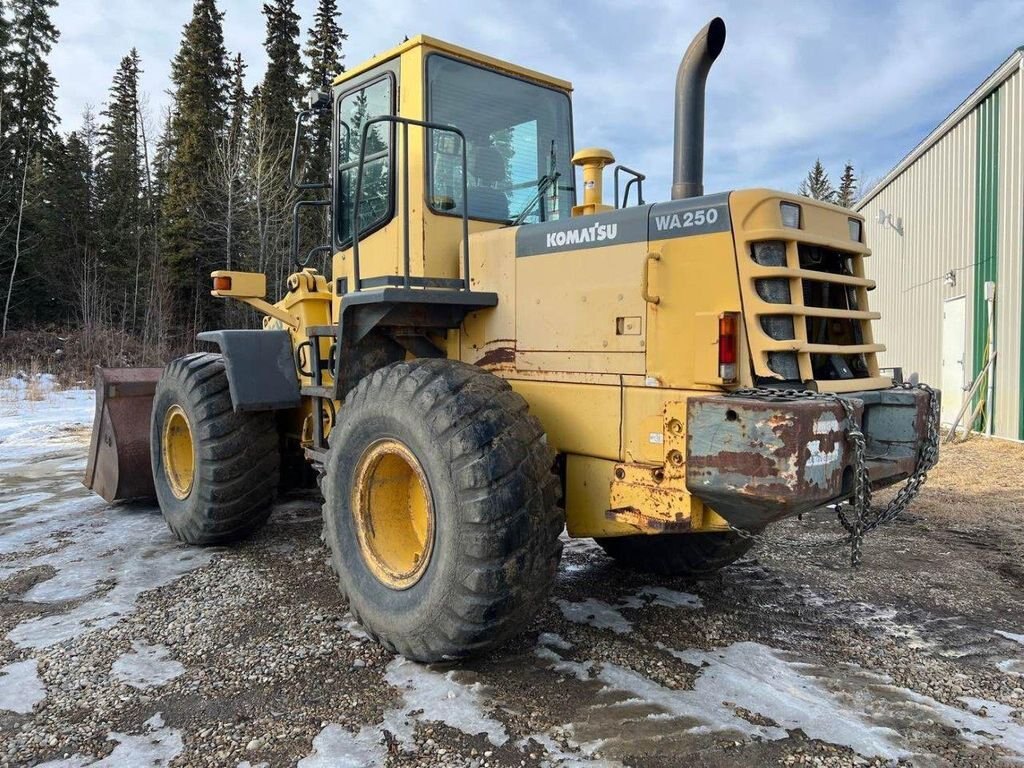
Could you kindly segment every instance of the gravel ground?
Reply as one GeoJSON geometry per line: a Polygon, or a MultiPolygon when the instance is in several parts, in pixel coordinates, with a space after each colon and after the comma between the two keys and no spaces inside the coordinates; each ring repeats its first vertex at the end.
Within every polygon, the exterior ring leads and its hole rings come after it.
{"type": "Polygon", "coordinates": [[[864,566],[853,572],[841,551],[785,547],[790,538],[814,542],[837,534],[835,522],[822,513],[775,527],[773,543],[713,577],[697,582],[656,579],[620,570],[589,541],[569,541],[551,601],[519,639],[491,657],[455,667],[413,665],[367,641],[347,613],[326,565],[317,500],[296,498],[281,502],[264,531],[237,547],[197,551],[176,544],[153,507],[107,506],[76,484],[84,465],[87,433],[78,430],[52,435],[31,456],[2,461],[0,493],[0,765],[224,766],[564,766],[935,765],[983,766],[1024,759],[1024,568],[1021,564],[1024,446],[975,440],[948,449],[912,512],[866,542],[864,566]]]}

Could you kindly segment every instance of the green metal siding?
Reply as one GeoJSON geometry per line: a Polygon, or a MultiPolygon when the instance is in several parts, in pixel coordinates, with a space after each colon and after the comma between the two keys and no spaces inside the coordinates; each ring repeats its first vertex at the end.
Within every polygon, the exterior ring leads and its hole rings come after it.
{"type": "MultiPolygon", "coordinates": [[[[974,279],[973,284],[973,376],[978,377],[987,359],[988,324],[985,294],[985,282],[997,280],[999,177],[999,91],[996,90],[978,106],[977,150],[976,154],[974,279]]],[[[994,418],[994,402],[989,407],[990,418],[994,418]]],[[[980,391],[974,400],[978,400],[985,394],[980,391]]]]}

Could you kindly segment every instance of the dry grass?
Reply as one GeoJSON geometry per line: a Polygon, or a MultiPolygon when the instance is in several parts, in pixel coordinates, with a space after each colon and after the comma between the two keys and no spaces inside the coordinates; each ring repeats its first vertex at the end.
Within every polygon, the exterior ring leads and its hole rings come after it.
{"type": "Polygon", "coordinates": [[[989,521],[1012,522],[1024,528],[1024,444],[978,436],[974,436],[966,442],[942,446],[939,463],[932,471],[921,495],[912,508],[918,514],[945,520],[981,524],[989,521]]]}
{"type": "Polygon", "coordinates": [[[42,386],[41,376],[42,371],[37,360],[33,359],[30,364],[25,391],[25,399],[29,401],[40,401],[46,399],[47,389],[42,386]]]}
{"type": "Polygon", "coordinates": [[[34,366],[39,370],[54,374],[62,387],[91,386],[93,366],[114,367],[126,367],[148,365],[162,365],[163,361],[154,357],[154,353],[145,349],[138,340],[115,329],[102,328],[88,334],[80,330],[49,329],[13,332],[0,341],[0,369],[12,372],[27,371],[34,366]]]}

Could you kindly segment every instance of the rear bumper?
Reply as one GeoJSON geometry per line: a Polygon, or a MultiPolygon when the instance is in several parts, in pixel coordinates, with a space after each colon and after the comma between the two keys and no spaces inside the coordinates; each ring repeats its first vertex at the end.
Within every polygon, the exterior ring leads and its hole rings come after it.
{"type": "MultiPolygon", "coordinates": [[[[686,489],[735,526],[754,529],[778,519],[806,512],[849,496],[853,486],[852,449],[845,436],[843,407],[838,403],[813,399],[770,400],[740,397],[712,396],[689,399],[687,409],[686,489]]],[[[877,489],[901,481],[913,472],[921,446],[926,438],[929,397],[923,390],[886,389],[845,394],[866,437],[866,458],[872,486],[877,489]]]]}

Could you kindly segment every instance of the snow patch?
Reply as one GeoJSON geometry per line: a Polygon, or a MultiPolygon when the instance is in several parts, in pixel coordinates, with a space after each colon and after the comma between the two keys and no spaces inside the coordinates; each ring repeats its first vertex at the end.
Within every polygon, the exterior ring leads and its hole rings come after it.
{"type": "Polygon", "coordinates": [[[636,597],[647,598],[653,598],[649,604],[656,606],[691,609],[698,609],[704,607],[701,598],[693,594],[678,591],[658,586],[649,586],[643,588],[636,593],[636,597]]]}
{"type": "Polygon", "coordinates": [[[150,646],[135,640],[132,651],[121,655],[112,665],[113,675],[132,687],[143,689],[163,685],[184,673],[184,667],[179,661],[167,658],[170,652],[165,646],[150,646]]]}
{"type": "Polygon", "coordinates": [[[146,730],[141,734],[131,735],[113,732],[107,738],[118,743],[106,758],[98,759],[77,755],[68,759],[48,762],[41,764],[36,768],[83,768],[88,765],[94,768],[166,768],[183,750],[183,742],[180,730],[165,727],[161,714],[157,713],[143,724],[146,730]]]}
{"type": "Polygon", "coordinates": [[[614,605],[592,598],[577,602],[565,600],[555,600],[565,619],[574,623],[585,624],[601,629],[608,629],[618,634],[629,634],[632,630],[632,623],[622,615],[621,611],[625,609],[638,610],[649,605],[674,608],[697,609],[704,607],[701,599],[695,595],[658,586],[646,586],[631,595],[624,596],[614,605]]]}
{"type": "Polygon", "coordinates": [[[555,601],[566,620],[576,623],[589,625],[601,629],[609,629],[618,634],[629,634],[632,630],[632,623],[622,616],[618,608],[592,597],[580,602],[573,602],[561,599],[555,601]]]}
{"type": "Polygon", "coordinates": [[[33,710],[34,706],[45,699],[46,692],[43,684],[38,675],[38,668],[36,659],[28,659],[11,663],[0,669],[0,709],[21,714],[30,714],[33,710]]]}
{"type": "Polygon", "coordinates": [[[109,505],[79,484],[88,434],[67,432],[66,425],[90,423],[94,398],[92,391],[72,390],[52,393],[37,414],[28,400],[15,403],[14,413],[0,412],[0,554],[13,556],[0,567],[0,579],[29,568],[49,567],[55,575],[32,586],[20,599],[62,606],[72,602],[68,612],[21,621],[6,636],[20,648],[45,648],[95,628],[108,629],[132,612],[141,593],[169,584],[184,574],[209,563],[214,553],[182,545],[172,536],[155,507],[109,505]]]}
{"type": "Polygon", "coordinates": [[[503,724],[487,716],[483,711],[482,696],[485,687],[480,683],[464,684],[456,679],[457,671],[440,672],[402,658],[397,658],[386,667],[385,680],[401,692],[408,710],[423,709],[423,720],[442,722],[469,735],[484,734],[493,745],[502,746],[509,738],[503,724]]]}
{"type": "Polygon", "coordinates": [[[1017,634],[1005,631],[999,630],[995,630],[995,634],[1005,638],[1013,641],[1019,644],[1024,645],[1024,634],[1017,634]]]}
{"type": "Polygon", "coordinates": [[[340,725],[328,724],[313,740],[313,753],[298,762],[297,768],[381,768],[385,765],[387,749],[383,742],[382,727],[364,727],[355,735],[340,725]]]}

